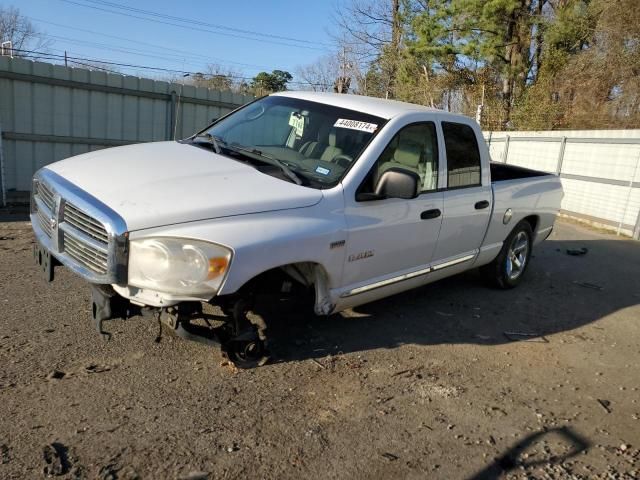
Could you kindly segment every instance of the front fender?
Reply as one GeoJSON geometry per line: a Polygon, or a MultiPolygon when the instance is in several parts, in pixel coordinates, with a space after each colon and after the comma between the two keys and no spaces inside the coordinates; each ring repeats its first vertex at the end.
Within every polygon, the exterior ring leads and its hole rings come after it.
{"type": "MultiPolygon", "coordinates": [[[[157,236],[169,236],[189,238],[213,242],[227,246],[233,250],[233,256],[226,279],[217,295],[227,295],[235,292],[251,279],[264,272],[274,268],[293,263],[311,262],[320,265],[326,273],[329,288],[340,284],[345,258],[346,227],[342,207],[338,204],[333,205],[329,199],[310,207],[300,208],[228,217],[169,226],[131,233],[133,239],[157,236]]],[[[335,200],[341,200],[341,195],[335,200]]]]}

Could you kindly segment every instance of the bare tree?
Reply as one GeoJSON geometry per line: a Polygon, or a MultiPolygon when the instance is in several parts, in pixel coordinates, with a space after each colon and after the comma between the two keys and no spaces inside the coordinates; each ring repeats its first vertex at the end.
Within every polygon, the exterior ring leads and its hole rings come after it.
{"type": "Polygon", "coordinates": [[[334,17],[339,33],[335,39],[348,48],[354,61],[360,70],[368,73],[362,80],[367,80],[367,86],[363,83],[358,86],[370,94],[388,97],[396,97],[397,78],[400,63],[405,45],[405,34],[411,23],[411,17],[424,8],[420,1],[414,0],[351,0],[339,4],[334,17]]]}
{"type": "Polygon", "coordinates": [[[308,88],[313,91],[331,91],[333,88],[333,84],[340,73],[340,69],[339,62],[335,55],[328,55],[320,57],[316,62],[298,68],[296,72],[297,77],[303,82],[308,85],[308,88]]]}
{"type": "Polygon", "coordinates": [[[241,73],[217,64],[209,64],[205,73],[198,73],[189,77],[191,79],[186,83],[190,83],[196,86],[202,86],[213,89],[220,90],[236,90],[237,88],[238,81],[243,79],[241,73]]]}
{"type": "Polygon", "coordinates": [[[47,39],[46,35],[38,30],[28,18],[20,13],[19,9],[12,7],[0,7],[0,38],[2,42],[11,41],[14,56],[26,56],[37,57],[38,53],[43,51],[51,42],[47,39]]]}

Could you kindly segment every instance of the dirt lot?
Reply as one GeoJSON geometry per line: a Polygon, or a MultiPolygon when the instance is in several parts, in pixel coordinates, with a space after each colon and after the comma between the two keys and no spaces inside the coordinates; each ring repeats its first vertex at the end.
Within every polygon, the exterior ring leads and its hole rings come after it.
{"type": "Polygon", "coordinates": [[[84,283],[60,268],[55,282],[47,286],[31,262],[31,235],[28,222],[0,222],[0,275],[2,315],[0,325],[0,479],[40,478],[46,472],[63,471],[61,478],[144,479],[211,478],[427,478],[431,479],[556,478],[640,478],[640,244],[561,221],[550,239],[537,249],[525,282],[518,289],[506,292],[487,289],[473,272],[328,318],[307,318],[303,315],[285,316],[278,327],[277,362],[248,372],[222,365],[219,351],[166,335],[156,344],[157,326],[141,318],[106,323],[113,337],[108,343],[99,338],[89,320],[89,291],[84,283]],[[510,341],[503,332],[536,333],[524,341],[510,341]],[[588,247],[585,256],[567,256],[566,249],[588,247]]]}

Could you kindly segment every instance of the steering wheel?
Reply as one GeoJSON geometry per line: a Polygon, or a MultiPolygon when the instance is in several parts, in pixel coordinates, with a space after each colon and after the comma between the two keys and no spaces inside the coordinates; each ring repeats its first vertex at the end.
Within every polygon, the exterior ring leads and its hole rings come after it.
{"type": "Polygon", "coordinates": [[[353,160],[354,159],[350,156],[345,154],[339,154],[332,158],[332,163],[336,163],[337,164],[345,169],[349,167],[353,160]]]}

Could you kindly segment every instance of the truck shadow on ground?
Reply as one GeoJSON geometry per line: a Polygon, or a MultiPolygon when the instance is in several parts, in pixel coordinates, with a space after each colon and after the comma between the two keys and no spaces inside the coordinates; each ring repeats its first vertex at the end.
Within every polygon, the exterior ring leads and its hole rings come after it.
{"type": "Polygon", "coordinates": [[[318,317],[298,312],[264,314],[269,327],[275,361],[293,361],[351,352],[362,352],[382,348],[394,348],[407,344],[425,345],[438,344],[466,344],[496,345],[514,341],[548,342],[551,335],[564,332],[571,336],[570,341],[587,340],[588,332],[572,333],[575,329],[597,321],[610,314],[640,304],[640,282],[636,273],[640,270],[640,243],[614,239],[606,240],[548,241],[536,248],[526,277],[517,289],[503,291],[489,288],[477,271],[472,271],[328,317],[318,317]],[[587,253],[579,256],[568,255],[567,249],[587,248],[587,253]]]}
{"type": "Polygon", "coordinates": [[[468,480],[496,480],[502,477],[506,473],[522,466],[527,470],[539,467],[549,468],[550,465],[558,465],[583,452],[590,446],[589,442],[568,427],[558,427],[553,429],[543,430],[531,434],[520,440],[496,458],[490,464],[467,479],[468,480]],[[550,451],[549,456],[525,457],[525,453],[529,447],[549,437],[559,437],[564,451],[556,453],[550,451]]]}

